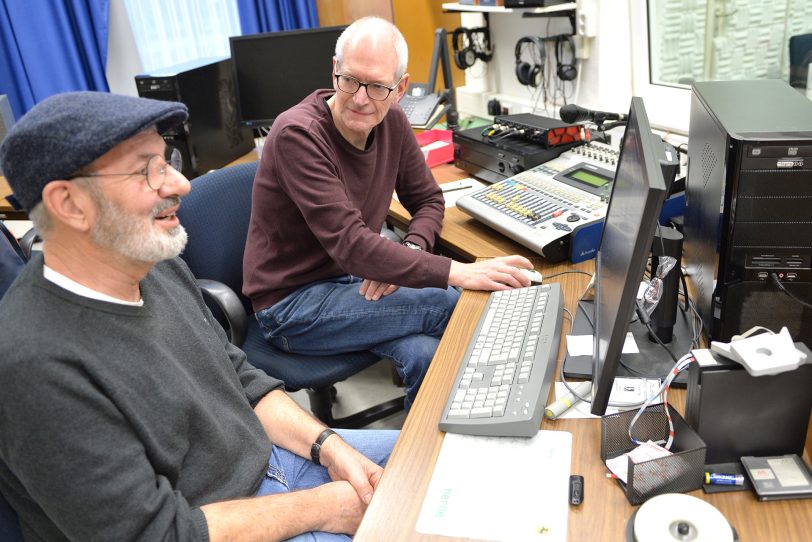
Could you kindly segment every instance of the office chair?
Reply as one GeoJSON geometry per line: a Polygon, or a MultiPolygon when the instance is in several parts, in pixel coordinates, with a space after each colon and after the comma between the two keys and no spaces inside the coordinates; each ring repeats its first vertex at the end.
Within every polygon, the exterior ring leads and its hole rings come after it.
{"type": "MultiPolygon", "coordinates": [[[[11,283],[22,270],[27,262],[27,256],[20,247],[15,238],[2,222],[0,222],[0,299],[4,295],[11,283]]],[[[0,539],[4,542],[22,542],[22,536],[17,515],[0,493],[0,539]]]]}
{"type": "Polygon", "coordinates": [[[30,252],[25,252],[11,231],[8,230],[4,223],[0,220],[0,298],[2,298],[8,288],[27,262],[30,252]]]}
{"type": "Polygon", "coordinates": [[[4,542],[24,542],[17,515],[2,495],[0,493],[0,539],[4,542]]]}
{"type": "Polygon", "coordinates": [[[227,329],[231,342],[244,350],[250,363],[284,382],[289,391],[307,389],[313,414],[330,427],[358,428],[399,411],[403,408],[403,396],[340,419],[333,418],[332,404],[336,399],[335,383],[344,380],[379,361],[379,357],[370,352],[358,352],[326,356],[312,356],[287,353],[269,344],[264,338],[258,323],[254,317],[250,302],[242,293],[242,264],[251,209],[251,193],[258,163],[254,162],[223,168],[203,175],[192,181],[192,190],[182,201],[178,216],[188,233],[189,241],[181,256],[195,275],[215,315],[227,329]]]}

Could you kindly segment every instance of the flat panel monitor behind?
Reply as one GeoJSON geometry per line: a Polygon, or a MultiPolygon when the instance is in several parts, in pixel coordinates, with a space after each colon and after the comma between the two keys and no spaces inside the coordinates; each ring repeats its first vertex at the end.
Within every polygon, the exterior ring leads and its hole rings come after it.
{"type": "Polygon", "coordinates": [[[266,33],[231,37],[230,44],[237,96],[239,119],[244,126],[255,127],[270,126],[278,115],[299,102],[314,90],[331,87],[332,60],[337,39],[346,26],[266,33]]]}
{"type": "Polygon", "coordinates": [[[661,207],[667,191],[659,160],[663,146],[660,138],[653,135],[641,97],[633,97],[615,176],[611,198],[607,212],[596,262],[596,285],[593,358],[592,414],[604,415],[620,360],[620,356],[629,324],[633,316],[639,284],[642,279],[661,207]]]}

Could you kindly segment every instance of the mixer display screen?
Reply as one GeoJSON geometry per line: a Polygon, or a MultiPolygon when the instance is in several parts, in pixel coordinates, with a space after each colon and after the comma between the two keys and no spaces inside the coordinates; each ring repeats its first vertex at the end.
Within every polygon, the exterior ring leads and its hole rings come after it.
{"type": "Polygon", "coordinates": [[[611,182],[614,179],[597,174],[596,172],[585,169],[578,169],[567,174],[566,177],[572,180],[586,184],[593,187],[599,188],[604,186],[611,182]]]}

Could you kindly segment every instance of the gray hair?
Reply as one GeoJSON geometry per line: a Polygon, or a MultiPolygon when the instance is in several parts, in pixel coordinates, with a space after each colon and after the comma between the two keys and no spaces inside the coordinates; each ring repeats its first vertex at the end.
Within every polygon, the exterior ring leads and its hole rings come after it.
{"type": "Polygon", "coordinates": [[[53,219],[42,201],[40,201],[28,212],[28,216],[41,239],[46,239],[53,226],[53,219]]]}
{"type": "Polygon", "coordinates": [[[348,42],[352,42],[361,36],[370,35],[377,37],[390,36],[397,56],[398,62],[395,75],[395,81],[399,81],[406,71],[408,60],[408,47],[402,34],[395,25],[379,17],[368,16],[358,19],[345,29],[339,37],[336,43],[335,54],[337,66],[341,67],[344,57],[344,51],[348,42]]]}
{"type": "MultiPolygon", "coordinates": [[[[54,226],[54,219],[41,199],[28,213],[28,216],[41,239],[45,241],[54,226]]],[[[93,179],[81,176],[92,171],[90,163],[74,172],[70,177],[77,177],[70,182],[76,184],[80,184],[88,188],[93,188],[89,185],[93,182],[93,179]]]]}

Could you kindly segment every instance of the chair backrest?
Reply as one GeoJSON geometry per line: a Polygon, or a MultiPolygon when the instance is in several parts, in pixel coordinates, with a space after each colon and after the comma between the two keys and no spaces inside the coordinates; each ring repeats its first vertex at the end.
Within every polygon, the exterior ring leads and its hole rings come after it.
{"type": "Polygon", "coordinates": [[[219,169],[196,178],[192,182],[192,190],[182,201],[177,215],[189,234],[189,239],[182,256],[196,277],[216,280],[227,285],[239,295],[248,314],[252,312],[249,300],[242,295],[242,262],[250,217],[252,189],[257,167],[257,161],[219,169]]]}
{"type": "MultiPolygon", "coordinates": [[[[0,221],[0,298],[2,298],[8,288],[26,264],[26,259],[24,254],[12,233],[0,221]]],[[[0,493],[0,541],[7,542],[23,542],[17,515],[0,493]]]]}
{"type": "Polygon", "coordinates": [[[0,493],[0,540],[4,542],[24,542],[19,524],[17,515],[2,495],[0,493]]]}
{"type": "Polygon", "coordinates": [[[2,298],[8,288],[26,264],[27,259],[19,244],[14,236],[1,221],[0,223],[0,298],[2,298]]]}

